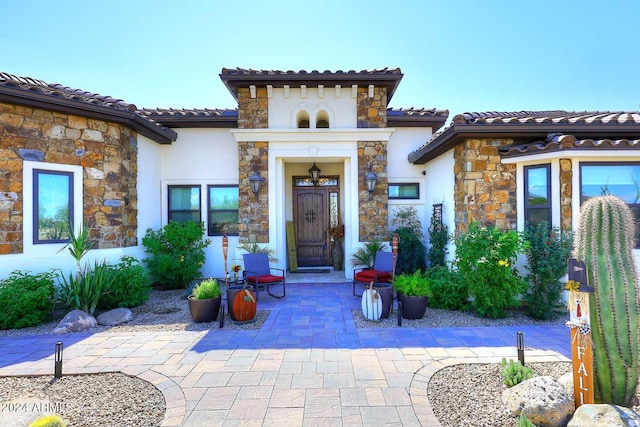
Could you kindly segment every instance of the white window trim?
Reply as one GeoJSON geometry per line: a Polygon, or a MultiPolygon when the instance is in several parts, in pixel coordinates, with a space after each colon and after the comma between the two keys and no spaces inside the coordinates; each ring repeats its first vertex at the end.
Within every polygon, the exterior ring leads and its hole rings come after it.
{"type": "Polygon", "coordinates": [[[84,222],[83,213],[83,166],[27,161],[23,161],[23,247],[25,255],[39,257],[56,255],[65,245],[65,243],[42,243],[33,245],[33,228],[34,224],[33,211],[34,188],[33,173],[34,169],[51,171],[68,172],[73,173],[73,199],[74,207],[73,214],[76,231],[81,227],[84,222]]]}

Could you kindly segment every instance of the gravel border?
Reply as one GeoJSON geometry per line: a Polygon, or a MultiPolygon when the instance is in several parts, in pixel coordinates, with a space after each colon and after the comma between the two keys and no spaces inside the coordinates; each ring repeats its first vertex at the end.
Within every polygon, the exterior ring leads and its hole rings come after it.
{"type": "MultiPolygon", "coordinates": [[[[193,323],[186,299],[183,299],[185,290],[159,290],[153,289],[150,293],[148,300],[140,306],[131,309],[134,317],[130,322],[114,326],[99,326],[80,333],[114,332],[112,333],[151,331],[161,332],[166,331],[205,331],[219,329],[219,321],[203,323],[193,323]]],[[[0,336],[50,335],[65,314],[67,310],[55,312],[53,320],[38,326],[11,330],[0,330],[0,336]]],[[[243,330],[260,329],[271,311],[265,310],[257,310],[255,321],[247,323],[238,323],[230,319],[226,312],[223,330],[243,330]]],[[[226,299],[222,302],[226,304],[226,299]]]]}

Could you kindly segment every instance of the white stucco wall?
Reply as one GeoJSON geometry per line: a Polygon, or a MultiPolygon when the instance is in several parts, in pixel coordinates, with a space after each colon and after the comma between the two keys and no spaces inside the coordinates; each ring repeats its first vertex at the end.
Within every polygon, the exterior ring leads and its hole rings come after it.
{"type": "MultiPolygon", "coordinates": [[[[425,201],[427,209],[427,219],[424,225],[428,228],[432,211],[432,204],[443,203],[443,222],[447,225],[450,234],[453,234],[455,226],[454,195],[455,176],[454,175],[454,162],[453,149],[441,155],[424,165],[426,173],[425,176],[425,201]]],[[[451,241],[448,246],[448,253],[447,260],[452,260],[455,254],[455,244],[451,241]]]]}
{"type": "Polygon", "coordinates": [[[307,88],[305,98],[300,88],[290,88],[288,98],[283,88],[273,88],[272,97],[268,98],[269,118],[268,124],[270,129],[289,129],[297,127],[296,118],[297,112],[304,108],[309,114],[311,131],[314,127],[317,112],[324,110],[329,114],[330,128],[352,128],[356,127],[357,114],[356,99],[353,95],[351,87],[342,87],[339,92],[339,96],[336,96],[336,90],[333,86],[324,88],[320,97],[318,88],[307,88]]]}
{"type": "Polygon", "coordinates": [[[425,169],[424,165],[415,165],[410,163],[407,159],[408,155],[424,144],[424,142],[431,138],[431,128],[396,128],[390,139],[388,145],[388,180],[389,184],[396,184],[419,183],[419,199],[402,199],[404,200],[392,199],[389,200],[389,229],[393,229],[391,222],[397,209],[403,206],[411,206],[415,208],[422,223],[423,227],[423,240],[426,243],[427,230],[430,213],[430,205],[426,197],[425,177],[422,173],[425,169]]]}
{"type": "MultiPolygon", "coordinates": [[[[177,140],[171,145],[162,146],[160,152],[160,181],[156,192],[160,194],[158,204],[154,206],[161,216],[161,224],[166,225],[168,216],[168,194],[167,189],[169,185],[201,185],[201,217],[206,229],[207,209],[207,185],[238,185],[238,163],[237,144],[229,129],[187,129],[174,129],[178,135],[177,140]]],[[[211,242],[205,251],[206,261],[201,271],[203,276],[210,277],[223,277],[224,265],[222,250],[222,236],[208,236],[205,229],[205,235],[211,242]]],[[[238,263],[240,256],[235,254],[238,241],[238,236],[229,236],[229,243],[228,264],[238,263]]]]}

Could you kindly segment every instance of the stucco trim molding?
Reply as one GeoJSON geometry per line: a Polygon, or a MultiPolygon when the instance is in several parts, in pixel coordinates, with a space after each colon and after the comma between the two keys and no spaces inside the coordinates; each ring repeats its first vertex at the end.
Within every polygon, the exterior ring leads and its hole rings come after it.
{"type": "Polygon", "coordinates": [[[329,129],[306,129],[302,130],[298,129],[287,130],[259,129],[234,129],[230,130],[237,142],[263,141],[278,142],[322,142],[345,141],[388,141],[396,129],[391,128],[372,128],[368,129],[341,130],[329,129]]]}

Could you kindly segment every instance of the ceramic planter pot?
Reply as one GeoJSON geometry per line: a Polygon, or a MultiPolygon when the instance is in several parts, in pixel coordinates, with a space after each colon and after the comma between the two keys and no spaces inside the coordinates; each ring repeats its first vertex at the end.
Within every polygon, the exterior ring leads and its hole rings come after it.
{"type": "Polygon", "coordinates": [[[398,299],[402,304],[402,310],[401,314],[403,318],[411,320],[415,319],[419,319],[423,318],[426,311],[428,300],[428,296],[411,296],[398,294],[398,299]]]}
{"type": "Polygon", "coordinates": [[[211,322],[217,319],[220,308],[222,298],[220,297],[209,299],[198,300],[189,295],[188,299],[189,309],[194,322],[196,323],[211,322]]]}
{"type": "Polygon", "coordinates": [[[381,318],[384,319],[389,317],[391,310],[393,299],[393,286],[389,283],[379,283],[373,287],[378,291],[382,300],[382,309],[381,318]]]}
{"type": "MultiPolygon", "coordinates": [[[[238,285],[236,286],[229,286],[227,290],[227,306],[230,318],[235,321],[241,323],[254,321],[255,317],[257,304],[256,302],[249,302],[241,301],[244,293],[243,286],[238,285]]],[[[250,294],[254,297],[254,301],[256,300],[256,296],[253,291],[249,290],[250,294]]]]}

